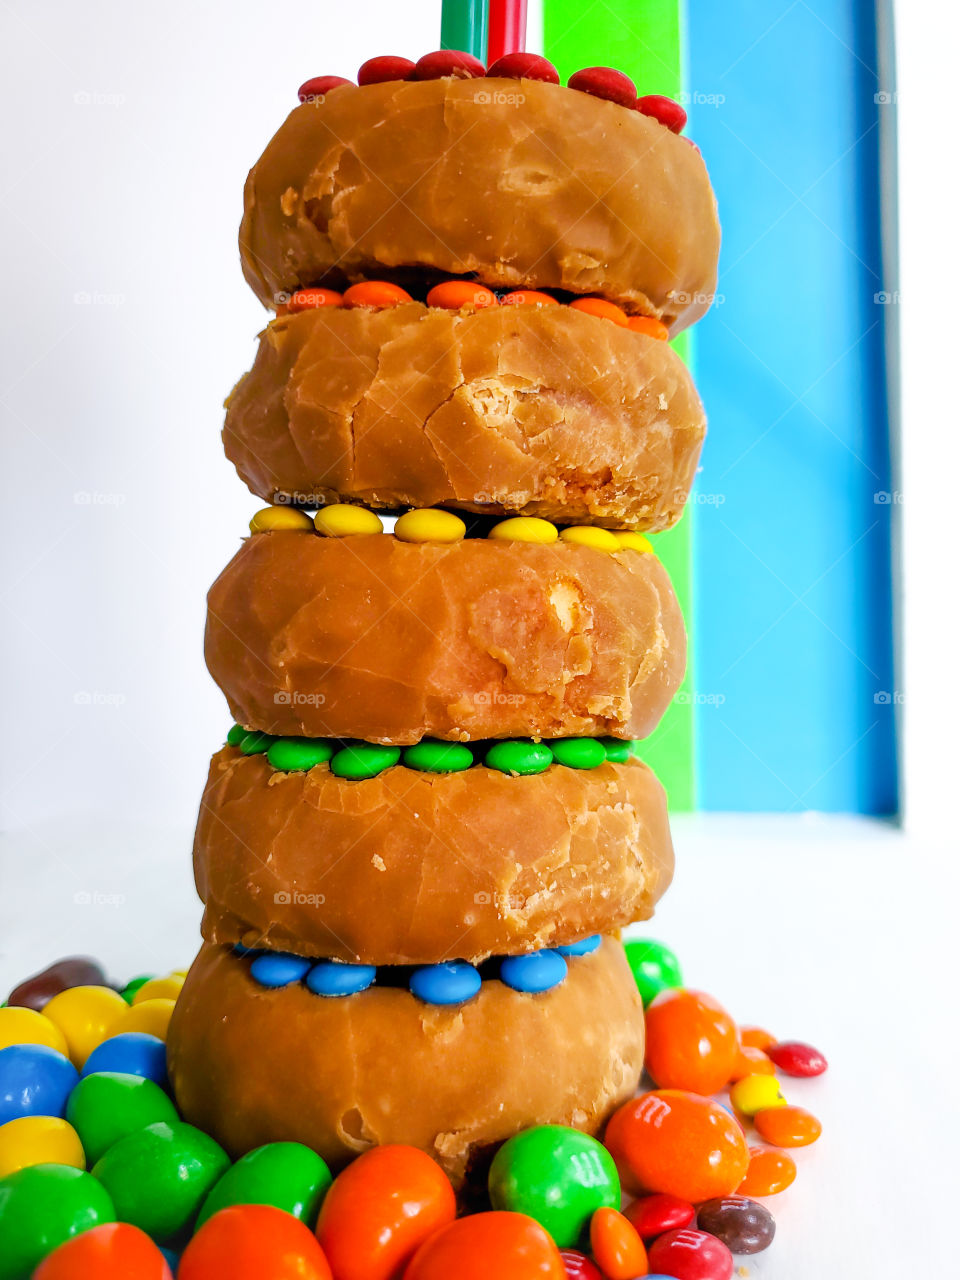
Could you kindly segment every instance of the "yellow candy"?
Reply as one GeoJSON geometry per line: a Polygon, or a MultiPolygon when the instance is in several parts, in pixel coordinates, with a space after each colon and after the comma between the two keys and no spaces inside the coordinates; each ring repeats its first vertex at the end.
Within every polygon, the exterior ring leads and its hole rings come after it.
{"type": "Polygon", "coordinates": [[[653,553],[654,549],[648,538],[639,532],[631,531],[620,531],[613,534],[621,548],[632,549],[646,553],[653,553]]]}
{"type": "Polygon", "coordinates": [[[559,536],[562,541],[571,544],[590,547],[605,552],[613,552],[620,549],[620,544],[615,534],[608,530],[592,526],[572,526],[562,530],[559,536]]]}
{"type": "Polygon", "coordinates": [[[314,524],[318,533],[331,537],[342,537],[361,534],[378,534],[383,532],[382,522],[374,512],[362,507],[346,504],[333,504],[320,510],[314,518],[314,524]]]}
{"type": "Polygon", "coordinates": [[[132,1032],[140,1032],[153,1035],[165,1041],[169,1022],[175,1005],[175,1000],[168,998],[150,998],[126,1008],[124,1012],[112,1028],[111,1035],[117,1035],[132,1032]]]}
{"type": "Polygon", "coordinates": [[[490,530],[489,537],[497,540],[518,541],[545,545],[553,543],[559,538],[557,528],[549,521],[536,517],[514,517],[500,522],[490,530]]]}
{"type": "Polygon", "coordinates": [[[133,996],[132,1005],[136,1006],[150,999],[160,998],[176,1001],[184,982],[184,977],[172,974],[166,977],[150,979],[139,988],[133,996]]]}
{"type": "Polygon", "coordinates": [[[38,1164],[61,1164],[84,1170],[86,1166],[85,1154],[80,1140],[74,1128],[64,1119],[46,1116],[27,1116],[14,1119],[0,1126],[0,1179],[21,1169],[38,1164]]]}
{"type": "Polygon", "coordinates": [[[113,1033],[112,1027],[127,1009],[126,1001],[116,992],[103,986],[79,986],[59,992],[44,1006],[44,1015],[58,1027],[66,1039],[69,1057],[76,1067],[80,1068],[94,1048],[113,1033]]]}
{"type": "Polygon", "coordinates": [[[173,970],[169,976],[174,977],[178,977],[182,979],[186,978],[188,971],[187,969],[176,969],[178,970],[173,970]]]}
{"type": "Polygon", "coordinates": [[[733,1085],[730,1091],[730,1100],[736,1110],[749,1117],[762,1110],[788,1105],[780,1090],[779,1082],[775,1076],[766,1074],[752,1074],[743,1078],[733,1085]]]}
{"type": "Polygon", "coordinates": [[[67,1056],[67,1042],[62,1032],[55,1024],[42,1014],[34,1010],[20,1007],[0,1008],[0,1049],[17,1044],[37,1044],[50,1047],[67,1056]]]}
{"type": "Polygon", "coordinates": [[[312,530],[313,522],[310,516],[294,507],[281,505],[263,508],[254,515],[249,524],[251,534],[277,530],[312,530]]]}
{"type": "Polygon", "coordinates": [[[395,524],[394,533],[399,540],[411,543],[454,543],[463,539],[466,529],[464,521],[450,512],[437,509],[416,509],[408,512],[398,518],[395,524]]]}

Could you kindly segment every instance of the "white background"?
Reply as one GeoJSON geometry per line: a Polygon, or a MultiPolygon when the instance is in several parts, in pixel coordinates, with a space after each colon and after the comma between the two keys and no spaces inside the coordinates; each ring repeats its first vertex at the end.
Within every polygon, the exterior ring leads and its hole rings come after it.
{"type": "MultiPolygon", "coordinates": [[[[0,784],[0,988],[69,950],[101,954],[117,978],[186,964],[196,943],[199,912],[188,874],[190,831],[208,757],[228,723],[225,705],[202,667],[203,596],[259,505],[236,479],[220,448],[221,400],[251,361],[264,314],[241,278],[236,247],[243,177],[310,74],[352,73],[371,52],[417,55],[438,44],[439,3],[226,3],[0,0],[4,150],[0,181],[0,261],[6,286],[0,374],[3,486],[0,784]]],[[[678,824],[678,878],[655,927],[683,956],[689,980],[716,993],[737,1017],[819,1042],[833,1062],[828,1077],[788,1091],[824,1118],[826,1137],[803,1158],[800,1181],[777,1205],[779,1243],[750,1270],[773,1280],[939,1274],[956,1186],[956,1020],[945,980],[955,975],[957,733],[955,491],[958,463],[956,396],[954,87],[960,22],[952,7],[916,0],[899,13],[903,350],[904,708],[908,833],[846,820],[694,819],[678,824]]]]}

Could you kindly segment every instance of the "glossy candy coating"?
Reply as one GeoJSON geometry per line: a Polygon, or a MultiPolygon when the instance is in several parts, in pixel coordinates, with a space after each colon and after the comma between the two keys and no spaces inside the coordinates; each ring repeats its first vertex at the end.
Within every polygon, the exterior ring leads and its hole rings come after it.
{"type": "Polygon", "coordinates": [[[342,77],[331,75],[312,77],[302,84],[298,91],[298,98],[301,104],[312,99],[320,98],[340,86],[352,84],[352,82],[342,77]]]}
{"type": "Polygon", "coordinates": [[[646,1241],[672,1230],[679,1230],[694,1224],[696,1217],[696,1211],[691,1203],[676,1196],[662,1193],[657,1193],[635,1199],[626,1209],[625,1214],[639,1233],[642,1239],[646,1241]]]}
{"type": "Polygon", "coordinates": [[[740,1041],[742,1046],[760,1050],[765,1052],[767,1048],[776,1043],[776,1038],[771,1033],[760,1027],[754,1026],[742,1026],[740,1030],[740,1041]]]}
{"type": "Polygon", "coordinates": [[[325,1161],[308,1147],[296,1142],[276,1142],[259,1147],[243,1155],[226,1171],[206,1197],[196,1221],[196,1229],[222,1209],[234,1204],[267,1204],[292,1215],[312,1229],[324,1197],[332,1183],[332,1175],[325,1161]]]}
{"type": "Polygon", "coordinates": [[[307,1226],[296,1218],[271,1205],[245,1204],[226,1207],[209,1219],[187,1244],[177,1270],[177,1280],[332,1280],[332,1272],[321,1247],[307,1226]]]}
{"type": "Polygon", "coordinates": [[[545,58],[539,55],[523,52],[512,52],[504,55],[491,64],[486,73],[488,78],[526,79],[555,84],[559,84],[559,75],[555,67],[545,58]]]}
{"type": "Polygon", "coordinates": [[[437,1233],[420,1248],[403,1274],[403,1280],[545,1280],[567,1280],[564,1264],[558,1249],[545,1230],[531,1218],[519,1213],[494,1211],[479,1213],[459,1219],[437,1233]]]}
{"type": "Polygon", "coordinates": [[[733,1259],[728,1247],[714,1236],[688,1228],[682,1230],[670,1232],[658,1238],[651,1246],[649,1252],[649,1263],[651,1272],[661,1272],[678,1280],[729,1280],[733,1272],[733,1259]]]}
{"type": "Polygon", "coordinates": [[[405,80],[411,77],[416,65],[411,59],[393,55],[381,55],[366,60],[361,66],[357,74],[357,83],[361,86],[371,84],[405,80]]]}
{"type": "Polygon", "coordinates": [[[574,73],[567,82],[569,87],[596,97],[606,99],[627,107],[634,107],[637,100],[636,86],[631,79],[619,71],[606,67],[589,67],[574,73]]]}
{"type": "Polygon", "coordinates": [[[187,1123],[157,1123],[129,1134],[113,1144],[94,1167],[93,1174],[103,1184],[115,1204],[118,1218],[138,1226],[159,1243],[165,1243],[189,1226],[207,1195],[230,1165],[228,1156],[212,1138],[187,1123]]]}
{"type": "Polygon", "coordinates": [[[86,1061],[81,1072],[81,1078],[96,1072],[117,1072],[144,1077],[163,1087],[167,1086],[166,1049],[163,1040],[155,1036],[140,1032],[128,1032],[106,1039],[94,1050],[86,1061]]]}
{"type": "Polygon", "coordinates": [[[172,1280],[172,1272],[161,1250],[138,1228],[126,1223],[107,1222],[92,1228],[66,1241],[45,1259],[33,1274],[32,1280],[136,1280],[172,1280]]]}
{"type": "Polygon", "coordinates": [[[267,754],[268,763],[274,768],[283,771],[305,771],[330,760],[334,753],[334,746],[326,739],[303,738],[277,738],[271,744],[267,754]]]}
{"type": "Polygon", "coordinates": [[[72,1092],[67,1104],[66,1118],[78,1133],[90,1165],[95,1164],[115,1142],[154,1123],[178,1121],[178,1114],[168,1095],[154,1082],[140,1076],[109,1072],[92,1074],[81,1080],[72,1092]]]}
{"type": "Polygon", "coordinates": [[[816,1141],[822,1133],[822,1126],[817,1117],[803,1108],[788,1105],[760,1111],[754,1114],[753,1121],[755,1128],[764,1141],[775,1146],[790,1148],[807,1146],[816,1141]]]}
{"type": "Polygon", "coordinates": [[[251,533],[255,534],[273,531],[297,531],[312,532],[313,522],[308,514],[294,507],[283,505],[279,506],[271,506],[258,510],[250,520],[249,527],[251,533]]]}
{"type": "Polygon", "coordinates": [[[629,549],[652,554],[654,549],[648,538],[641,533],[634,531],[614,531],[614,535],[621,549],[629,549]]]}
{"type": "Polygon", "coordinates": [[[731,1070],[730,1081],[734,1083],[751,1075],[775,1075],[775,1066],[762,1050],[741,1044],[731,1070]]]}
{"type": "Polygon", "coordinates": [[[361,780],[375,777],[380,773],[398,763],[401,755],[401,748],[369,743],[357,743],[342,748],[335,753],[330,762],[330,769],[335,776],[352,780],[361,780]]]}
{"type": "Polygon", "coordinates": [[[331,289],[312,287],[294,291],[287,304],[287,313],[294,314],[309,310],[318,310],[327,307],[341,307],[344,301],[342,293],[331,289]]]}
{"type": "MultiPolygon", "coordinates": [[[[523,306],[528,305],[541,306],[560,305],[557,299],[551,295],[537,290],[516,290],[503,295],[500,300],[500,305],[515,306],[523,306]]],[[[521,519],[530,517],[518,517],[521,519]]]]}
{"type": "Polygon", "coordinates": [[[553,762],[553,753],[545,743],[538,743],[527,740],[503,740],[495,743],[486,753],[484,763],[490,768],[514,775],[529,775],[545,772],[553,762]]]}
{"type": "Polygon", "coordinates": [[[170,974],[169,975],[150,978],[137,989],[130,1003],[136,1005],[152,999],[171,999],[175,1001],[179,996],[183,986],[185,974],[170,974]]]}
{"type": "Polygon", "coordinates": [[[505,957],[500,964],[499,979],[514,990],[527,993],[540,993],[551,989],[564,980],[567,974],[567,966],[565,958],[554,950],[547,949],[522,955],[505,957]]]}
{"type": "Polygon", "coordinates": [[[258,955],[251,963],[250,974],[254,981],[267,988],[280,988],[299,982],[307,975],[313,963],[310,959],[288,953],[276,952],[265,952],[258,955]]]}
{"type": "Polygon", "coordinates": [[[165,1041],[169,1024],[176,1002],[171,999],[152,998],[143,1000],[130,1006],[113,1027],[111,1035],[139,1032],[151,1035],[165,1041]]]}
{"type": "Polygon", "coordinates": [[[41,1115],[63,1117],[69,1095],[79,1079],[76,1069],[67,1058],[48,1046],[36,1045],[12,1045],[0,1051],[0,1124],[25,1116],[41,1115]]]}
{"type": "Polygon", "coordinates": [[[606,1280],[632,1280],[645,1274],[648,1268],[646,1250],[639,1234],[627,1218],[617,1210],[609,1207],[603,1207],[595,1211],[591,1219],[589,1232],[591,1251],[606,1280]]]}
{"type": "Polygon", "coordinates": [[[24,1007],[9,1006],[0,1009],[0,1050],[15,1044],[38,1044],[47,1046],[64,1055],[67,1055],[67,1042],[60,1028],[38,1011],[24,1007]]]}
{"type": "Polygon", "coordinates": [[[322,960],[311,968],[305,979],[307,988],[316,995],[330,997],[350,996],[365,990],[372,985],[376,977],[376,967],[371,965],[352,964],[322,960]]]}
{"type": "Polygon", "coordinates": [[[623,1164],[642,1189],[652,1192],[663,1192],[693,1203],[735,1192],[747,1171],[749,1156],[742,1130],[730,1113],[713,1100],[687,1091],[659,1090],[631,1100],[616,1111],[607,1126],[603,1140],[619,1166],[623,1164]]]}
{"type": "Polygon", "coordinates": [[[551,739],[549,747],[557,764],[580,769],[597,767],[605,761],[606,755],[603,744],[592,738],[574,738],[551,739]]]}
{"type": "Polygon", "coordinates": [[[779,1083],[774,1076],[766,1074],[753,1074],[738,1080],[730,1089],[730,1104],[742,1115],[751,1117],[759,1111],[787,1105],[786,1100],[781,1092],[779,1083]]]}
{"type": "Polygon", "coordinates": [[[566,1280],[604,1280],[601,1273],[591,1260],[578,1250],[568,1249],[561,1249],[560,1254],[565,1270],[566,1280]]]}
{"type": "Polygon", "coordinates": [[[666,325],[654,317],[640,316],[629,316],[627,322],[627,327],[632,331],[642,333],[656,340],[665,341],[669,340],[669,331],[666,325]]]}
{"type": "Polygon", "coordinates": [[[490,289],[474,281],[458,280],[448,280],[435,285],[426,295],[427,306],[451,310],[475,310],[498,305],[497,295],[490,289]]]}
{"type": "Polygon", "coordinates": [[[568,544],[586,547],[599,551],[609,553],[615,552],[621,549],[616,537],[611,531],[593,526],[582,525],[565,527],[560,533],[560,540],[568,544]]]}
{"type": "Polygon", "coordinates": [[[337,503],[321,508],[314,517],[314,526],[319,534],[330,537],[339,537],[382,534],[383,530],[382,521],[374,512],[362,507],[344,503],[337,503]]]}
{"type": "Polygon", "coordinates": [[[425,54],[417,61],[412,77],[417,80],[429,80],[452,76],[458,78],[474,78],[486,76],[486,69],[483,63],[467,52],[452,50],[439,50],[425,54]]]}
{"type": "Polygon", "coordinates": [[[38,1011],[42,1010],[52,996],[68,988],[81,985],[106,985],[105,975],[100,965],[86,957],[65,957],[20,983],[9,995],[7,1001],[8,1006],[26,1007],[38,1011]]]}
{"type": "Polygon", "coordinates": [[[578,1130],[558,1125],[545,1125],[521,1131],[501,1146],[494,1157],[488,1176],[488,1191],[492,1208],[527,1214],[545,1229],[558,1247],[573,1247],[587,1236],[592,1215],[602,1207],[620,1209],[620,1181],[613,1159],[604,1147],[592,1137],[578,1130]]]}
{"type": "Polygon", "coordinates": [[[116,1221],[116,1216],[109,1193],[87,1172],[60,1164],[40,1164],[24,1168],[0,1180],[0,1280],[27,1280],[36,1265],[49,1253],[64,1241],[100,1224],[116,1221]]]}
{"type": "Polygon", "coordinates": [[[240,741],[237,748],[246,756],[267,753],[274,739],[272,735],[256,731],[250,731],[240,741]]]}
{"type": "Polygon", "coordinates": [[[454,1221],[456,1214],[456,1199],[449,1181],[438,1165],[421,1150],[401,1145],[387,1145],[370,1149],[351,1163],[334,1181],[321,1208],[316,1234],[338,1280],[389,1280],[403,1274],[403,1269],[424,1242],[454,1221]]]}
{"type": "Polygon", "coordinates": [[[395,521],[394,535],[398,540],[414,544],[434,543],[445,544],[452,544],[462,540],[466,532],[466,526],[463,520],[452,512],[439,509],[426,508],[407,511],[395,521]]]}
{"type": "Polygon", "coordinates": [[[640,97],[636,104],[636,109],[643,114],[653,118],[676,134],[681,133],[687,122],[687,114],[681,104],[670,98],[663,95],[652,94],[640,97]]]}
{"type": "Polygon", "coordinates": [[[512,517],[499,522],[490,529],[488,537],[495,540],[528,542],[540,545],[550,545],[558,540],[559,534],[556,526],[549,521],[536,517],[512,517]]]}
{"type": "Polygon", "coordinates": [[[567,957],[591,954],[600,948],[602,939],[600,934],[594,934],[579,940],[573,943],[560,945],[555,948],[561,955],[567,957]]]}
{"type": "Polygon", "coordinates": [[[661,991],[646,1008],[646,1069],[660,1088],[688,1090],[706,1095],[715,1094],[727,1084],[739,1052],[737,1029],[731,1017],[713,998],[703,993],[685,989],[661,991]]]}
{"type": "Polygon", "coordinates": [[[632,752],[632,741],[607,736],[603,736],[596,739],[604,748],[607,761],[614,763],[623,763],[630,759],[632,752]]]}
{"type": "Polygon", "coordinates": [[[628,327],[628,316],[621,307],[601,297],[586,296],[575,299],[569,304],[571,308],[599,318],[609,320],[621,327],[628,327]]]}
{"type": "MultiPolygon", "coordinates": [[[[242,725],[235,723],[231,727],[226,736],[226,745],[233,747],[238,748],[248,731],[242,725]]],[[[128,989],[136,984],[141,984],[148,979],[145,978],[138,978],[129,983],[122,994],[125,994],[128,989]]]]}
{"type": "Polygon", "coordinates": [[[790,1155],[776,1147],[750,1147],[749,1156],[749,1165],[745,1176],[737,1189],[737,1194],[744,1197],[764,1196],[777,1194],[788,1188],[796,1178],[796,1164],[790,1155]]]}
{"type": "Polygon", "coordinates": [[[732,1253],[748,1255],[762,1252],[772,1243],[775,1233],[775,1221],[767,1209],[755,1201],[738,1196],[715,1199],[701,1204],[697,1211],[697,1227],[722,1241],[732,1253]]]}
{"type": "Polygon", "coordinates": [[[412,301],[411,295],[404,289],[390,282],[377,280],[366,280],[350,286],[344,293],[343,298],[344,305],[350,307],[359,307],[388,308],[412,301]]]}
{"type": "Polygon", "coordinates": [[[44,1015],[56,1024],[66,1039],[71,1060],[79,1069],[96,1046],[106,1039],[128,1008],[121,994],[105,986],[78,986],[64,990],[53,997],[44,1008],[44,1015]]]}
{"type": "Polygon", "coordinates": [[[0,1125],[0,1178],[4,1178],[21,1169],[38,1164],[60,1164],[82,1169],[86,1168],[85,1153],[77,1133],[67,1121],[58,1117],[36,1116],[24,1116],[0,1125]]]}
{"type": "Polygon", "coordinates": [[[479,992],[481,985],[481,975],[473,965],[461,962],[445,962],[416,969],[410,977],[409,989],[415,997],[426,1003],[436,1005],[450,1005],[462,1003],[470,999],[479,992]]]}
{"type": "Polygon", "coordinates": [[[767,1047],[765,1051],[777,1068],[787,1075],[798,1077],[812,1077],[822,1074],[827,1068],[827,1060],[817,1049],[805,1043],[789,1041],[791,1042],[777,1042],[767,1047]]]}
{"type": "Polygon", "coordinates": [[[402,758],[405,766],[424,772],[435,773],[459,772],[469,768],[475,763],[473,753],[467,744],[425,740],[404,749],[402,758]]]}

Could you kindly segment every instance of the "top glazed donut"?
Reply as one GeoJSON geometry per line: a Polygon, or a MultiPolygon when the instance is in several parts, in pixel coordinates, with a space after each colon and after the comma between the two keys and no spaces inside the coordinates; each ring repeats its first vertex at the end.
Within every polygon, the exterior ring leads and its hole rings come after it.
{"type": "Polygon", "coordinates": [[[245,278],[266,306],[298,287],[323,283],[336,285],[387,272],[470,274],[492,287],[557,289],[578,294],[600,293],[632,312],[657,316],[675,333],[697,320],[709,307],[715,289],[719,234],[714,197],[698,150],[650,116],[572,89],[531,80],[446,79],[341,86],[294,108],[246,179],[240,246],[245,278]]]}

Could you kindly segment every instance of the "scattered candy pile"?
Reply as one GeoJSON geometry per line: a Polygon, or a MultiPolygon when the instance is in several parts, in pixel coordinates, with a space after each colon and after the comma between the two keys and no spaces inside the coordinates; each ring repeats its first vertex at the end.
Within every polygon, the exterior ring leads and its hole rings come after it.
{"type": "Polygon", "coordinates": [[[264,1280],[450,1280],[634,1280],[731,1280],[735,1254],[752,1255],[770,1246],[776,1228],[769,1208],[753,1199],[781,1193],[796,1177],[789,1149],[815,1142],[821,1126],[811,1113],[787,1103],[776,1075],[815,1076],[827,1069],[824,1056],[806,1044],[779,1041],[761,1028],[739,1027],[713,998],[684,987],[675,955],[658,942],[628,941],[628,958],[647,1011],[647,1071],[654,1087],[617,1109],[601,1142],[575,1129],[547,1124],[518,1133],[497,1150],[487,1176],[488,1207],[461,1217],[448,1178],[425,1153],[404,1146],[374,1147],[334,1178],[321,1157],[296,1142],[275,1142],[233,1161],[211,1137],[181,1120],[169,1093],[163,1038],[184,974],[135,979],[118,993],[93,962],[72,957],[17,986],[0,1012],[0,1280],[122,1280],[264,1280]],[[763,1143],[747,1145],[751,1126],[763,1143]]]}

